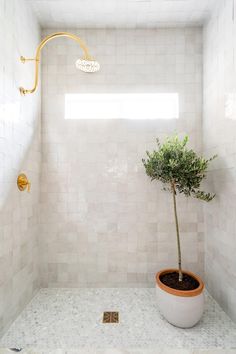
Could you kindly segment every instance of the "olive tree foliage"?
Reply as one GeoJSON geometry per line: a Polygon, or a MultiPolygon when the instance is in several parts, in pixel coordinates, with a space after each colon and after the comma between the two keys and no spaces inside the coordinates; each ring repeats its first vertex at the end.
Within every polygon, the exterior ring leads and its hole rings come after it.
{"type": "Polygon", "coordinates": [[[188,136],[185,136],[183,140],[180,140],[177,135],[166,138],[166,139],[162,145],[157,138],[157,149],[151,152],[147,152],[147,158],[142,160],[147,174],[151,179],[161,181],[163,185],[163,189],[172,193],[174,209],[176,229],[178,250],[179,278],[180,282],[183,279],[180,241],[178,220],[176,202],[176,193],[184,194],[187,198],[191,196],[207,202],[211,201],[215,196],[215,194],[206,193],[199,188],[202,181],[206,176],[208,165],[216,156],[206,159],[200,156],[192,149],[187,148],[188,136]]]}

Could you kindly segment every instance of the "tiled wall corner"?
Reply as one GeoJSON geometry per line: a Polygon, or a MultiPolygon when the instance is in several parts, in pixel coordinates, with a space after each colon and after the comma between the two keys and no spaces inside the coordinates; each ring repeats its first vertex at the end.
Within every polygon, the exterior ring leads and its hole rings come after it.
{"type": "Polygon", "coordinates": [[[235,214],[236,204],[235,186],[236,182],[236,171],[235,166],[236,158],[236,64],[235,60],[236,46],[236,8],[233,8],[233,2],[224,0],[216,8],[204,31],[204,101],[203,134],[204,151],[208,156],[218,154],[217,158],[212,165],[208,180],[208,186],[216,195],[215,199],[204,207],[205,231],[205,266],[206,282],[210,292],[229,315],[236,321],[236,218],[235,214]]]}
{"type": "Polygon", "coordinates": [[[32,56],[40,38],[40,31],[36,21],[26,2],[22,0],[1,0],[0,5],[0,117],[0,163],[1,167],[0,174],[0,336],[33,296],[38,288],[38,260],[37,241],[39,221],[39,210],[38,206],[39,200],[40,153],[40,90],[32,96],[21,97],[18,89],[20,85],[32,86],[33,72],[32,64],[21,64],[19,60],[20,55],[32,56]],[[21,193],[17,188],[16,182],[17,176],[20,172],[25,172],[28,176],[32,183],[31,193],[21,193]]]}

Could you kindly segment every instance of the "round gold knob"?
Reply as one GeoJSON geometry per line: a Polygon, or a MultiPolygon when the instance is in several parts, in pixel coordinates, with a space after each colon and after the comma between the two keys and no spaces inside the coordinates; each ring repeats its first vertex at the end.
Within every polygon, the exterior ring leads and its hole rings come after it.
{"type": "Polygon", "coordinates": [[[17,184],[18,188],[20,191],[24,191],[27,187],[28,193],[30,190],[31,184],[28,179],[26,175],[22,173],[22,174],[19,175],[17,179],[17,184]]]}

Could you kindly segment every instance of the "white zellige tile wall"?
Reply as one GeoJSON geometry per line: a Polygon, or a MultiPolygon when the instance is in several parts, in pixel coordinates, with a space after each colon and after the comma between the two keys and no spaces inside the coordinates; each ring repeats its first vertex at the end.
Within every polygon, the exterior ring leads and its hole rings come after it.
{"type": "Polygon", "coordinates": [[[32,56],[40,38],[40,32],[36,21],[23,0],[0,0],[0,7],[0,144],[0,336],[33,296],[38,288],[38,268],[37,245],[38,220],[40,153],[40,95],[39,91],[33,96],[21,97],[17,86],[26,85],[32,85],[33,71],[33,64],[20,64],[19,59],[20,55],[32,56]],[[32,193],[20,193],[16,185],[17,174],[25,171],[32,183],[32,193]]]}
{"type": "MultiPolygon", "coordinates": [[[[146,149],[155,148],[155,137],[161,138],[176,131],[181,134],[188,133],[193,147],[201,151],[202,63],[202,33],[200,28],[181,29],[137,30],[70,30],[86,41],[91,52],[101,64],[101,72],[94,74],[85,74],[75,69],[75,61],[83,54],[76,43],[66,38],[54,40],[44,47],[42,73],[42,136],[43,148],[42,163],[40,256],[41,262],[41,281],[43,286],[64,287],[79,286],[83,287],[154,286],[154,276],[156,271],[163,267],[176,266],[176,240],[171,196],[161,190],[161,186],[146,177],[141,161],[146,149]],[[178,92],[180,96],[180,119],[164,121],[110,120],[64,120],[64,101],[66,93],[86,93],[132,92],[178,92]]],[[[184,266],[202,275],[204,258],[203,245],[202,202],[178,197],[178,202],[184,266]]],[[[43,35],[53,32],[53,30],[44,30],[43,35]]]]}
{"type": "Polygon", "coordinates": [[[209,155],[218,154],[209,175],[209,186],[216,193],[216,197],[212,203],[204,208],[205,222],[205,269],[207,285],[211,293],[230,316],[236,321],[236,191],[236,171],[235,167],[236,163],[236,2],[223,0],[213,14],[204,31],[204,103],[203,130],[204,152],[209,155]]]}

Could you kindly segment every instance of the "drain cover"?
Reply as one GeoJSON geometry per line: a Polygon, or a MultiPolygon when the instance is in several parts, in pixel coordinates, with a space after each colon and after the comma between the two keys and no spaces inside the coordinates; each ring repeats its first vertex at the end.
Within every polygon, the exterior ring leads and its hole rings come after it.
{"type": "Polygon", "coordinates": [[[103,323],[119,323],[119,312],[104,312],[103,315],[103,323]]]}

